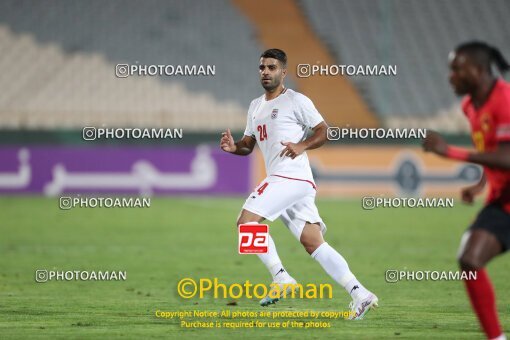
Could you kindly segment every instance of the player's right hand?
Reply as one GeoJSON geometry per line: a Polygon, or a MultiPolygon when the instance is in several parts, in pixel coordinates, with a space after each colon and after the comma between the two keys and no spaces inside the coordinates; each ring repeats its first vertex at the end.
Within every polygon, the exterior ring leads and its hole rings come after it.
{"type": "Polygon", "coordinates": [[[478,184],[471,186],[462,189],[461,193],[462,199],[463,202],[469,204],[473,204],[475,196],[479,194],[483,191],[483,187],[478,184]]]}
{"type": "Polygon", "coordinates": [[[231,134],[230,129],[227,129],[226,131],[222,133],[222,137],[220,143],[221,150],[232,153],[236,151],[236,146],[233,138],[231,134]]]}
{"type": "Polygon", "coordinates": [[[429,152],[433,152],[441,156],[446,156],[446,153],[448,145],[447,144],[443,137],[438,133],[434,131],[428,130],[427,131],[426,138],[423,140],[422,144],[424,151],[429,152]]]}

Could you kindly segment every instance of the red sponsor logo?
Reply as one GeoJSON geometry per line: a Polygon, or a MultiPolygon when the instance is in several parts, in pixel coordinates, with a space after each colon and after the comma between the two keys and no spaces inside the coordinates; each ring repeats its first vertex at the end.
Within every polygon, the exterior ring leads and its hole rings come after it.
{"type": "Polygon", "coordinates": [[[268,244],[269,226],[265,224],[241,224],[238,228],[239,240],[238,244],[239,254],[253,254],[268,253],[268,244]]]}

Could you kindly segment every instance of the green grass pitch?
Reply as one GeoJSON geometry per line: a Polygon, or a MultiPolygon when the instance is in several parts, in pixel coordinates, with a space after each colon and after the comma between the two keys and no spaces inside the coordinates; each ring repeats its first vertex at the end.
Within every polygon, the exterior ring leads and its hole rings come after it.
{"type": "MultiPolygon", "coordinates": [[[[345,257],[356,276],[380,297],[380,308],[370,312],[364,320],[356,322],[341,319],[329,321],[332,327],[319,329],[182,329],[179,320],[157,318],[154,311],[204,310],[261,311],[256,299],[239,298],[236,306],[228,306],[230,299],[215,299],[209,295],[202,299],[182,299],[176,293],[177,282],[183,278],[217,278],[223,283],[270,283],[270,276],[255,255],[237,255],[237,235],[234,223],[244,198],[154,198],[149,209],[74,209],[66,212],[59,209],[57,199],[30,197],[0,197],[0,338],[84,338],[180,338],[225,339],[229,338],[346,339],[416,338],[479,339],[483,337],[465,294],[462,283],[454,281],[417,281],[385,283],[385,271],[389,269],[428,270],[456,270],[455,258],[460,236],[480,207],[458,206],[452,209],[382,209],[363,211],[359,200],[318,200],[321,215],[329,227],[325,239],[345,257]],[[127,270],[127,280],[107,282],[80,281],[36,283],[34,277],[35,269],[62,270],[127,270]]],[[[280,222],[269,224],[281,258],[288,271],[301,283],[334,283],[280,222]]],[[[495,285],[502,325],[507,331],[510,327],[510,258],[501,255],[487,267],[495,285]]],[[[272,311],[345,311],[350,300],[348,294],[335,284],[333,299],[313,300],[288,299],[265,309],[272,311]]]]}

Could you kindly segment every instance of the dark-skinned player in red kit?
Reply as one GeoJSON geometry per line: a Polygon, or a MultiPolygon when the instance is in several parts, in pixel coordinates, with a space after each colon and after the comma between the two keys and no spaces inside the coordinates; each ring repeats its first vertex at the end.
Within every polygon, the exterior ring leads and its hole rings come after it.
{"type": "Polygon", "coordinates": [[[476,279],[464,281],[472,306],[488,339],[506,339],[499,321],[494,290],[490,279],[485,267],[490,260],[510,249],[510,84],[494,75],[493,66],[497,67],[501,73],[508,71],[510,66],[498,49],[483,42],[473,41],[458,46],[450,55],[450,82],[456,94],[464,96],[462,103],[462,109],[470,124],[472,132],[472,139],[477,152],[448,145],[439,134],[429,131],[423,145],[425,151],[432,152],[447,158],[483,165],[484,173],[479,183],[462,190],[463,202],[472,203],[475,196],[483,191],[485,185],[488,184],[488,195],[484,207],[462,237],[458,259],[460,267],[463,271],[476,271],[476,279]]]}

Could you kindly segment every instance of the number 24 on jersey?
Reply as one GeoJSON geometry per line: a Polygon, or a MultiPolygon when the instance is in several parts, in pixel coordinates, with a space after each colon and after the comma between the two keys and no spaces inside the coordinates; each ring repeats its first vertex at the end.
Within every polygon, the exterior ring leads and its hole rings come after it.
{"type": "Polygon", "coordinates": [[[267,139],[267,135],[266,124],[262,124],[264,125],[259,125],[257,126],[257,130],[259,133],[259,140],[262,141],[266,140],[267,139]]]}

